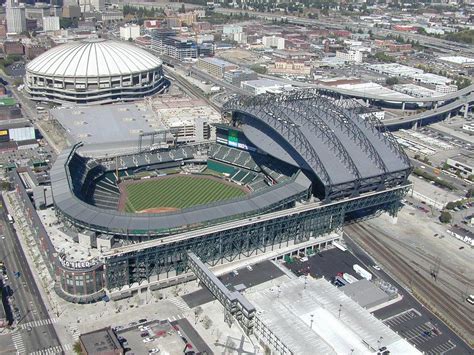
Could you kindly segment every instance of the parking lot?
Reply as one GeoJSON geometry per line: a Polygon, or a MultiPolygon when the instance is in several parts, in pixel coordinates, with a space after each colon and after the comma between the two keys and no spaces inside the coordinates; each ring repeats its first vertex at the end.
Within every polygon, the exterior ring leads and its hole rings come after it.
{"type": "Polygon", "coordinates": [[[144,322],[139,324],[130,323],[128,328],[116,330],[117,335],[128,355],[137,354],[152,354],[156,353],[167,354],[175,354],[182,353],[184,348],[198,352],[202,352],[206,351],[210,354],[212,353],[205,343],[192,326],[185,318],[171,323],[167,320],[161,321],[144,322]]]}
{"type": "Polygon", "coordinates": [[[15,63],[14,63],[7,67],[6,68],[7,75],[14,77],[23,77],[25,74],[25,63],[19,62],[15,63]]]}
{"type": "MultiPolygon", "coordinates": [[[[310,274],[312,277],[319,278],[323,277],[330,280],[338,273],[348,273],[357,278],[358,279],[362,279],[354,270],[352,265],[361,263],[355,256],[350,253],[334,248],[322,252],[309,257],[307,261],[302,262],[301,259],[293,259],[293,262],[284,264],[297,275],[310,274]]],[[[366,268],[369,272],[373,273],[374,270],[366,268]]],[[[365,265],[361,265],[364,269],[365,265]]]]}

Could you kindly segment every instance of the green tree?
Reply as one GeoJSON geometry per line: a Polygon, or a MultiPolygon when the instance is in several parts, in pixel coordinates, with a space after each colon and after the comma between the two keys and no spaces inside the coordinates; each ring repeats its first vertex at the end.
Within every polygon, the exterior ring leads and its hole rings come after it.
{"type": "Polygon", "coordinates": [[[266,74],[267,72],[267,68],[264,66],[257,64],[255,64],[250,67],[250,69],[251,69],[257,73],[262,74],[266,74]]]}
{"type": "Polygon", "coordinates": [[[73,346],[73,350],[76,354],[81,355],[82,353],[82,349],[79,341],[76,341],[73,346]]]}
{"type": "Polygon", "coordinates": [[[451,201],[452,202],[448,202],[446,206],[446,209],[453,210],[456,206],[456,204],[455,203],[451,201]]]}
{"type": "Polygon", "coordinates": [[[388,77],[385,82],[386,82],[387,85],[391,86],[399,83],[399,79],[396,77],[388,77]]]}
{"type": "Polygon", "coordinates": [[[445,224],[450,223],[452,219],[452,214],[447,211],[442,211],[440,216],[439,218],[440,222],[444,223],[445,224]]]}
{"type": "MultiPolygon", "coordinates": [[[[474,197],[474,188],[469,188],[466,194],[467,199],[468,198],[470,198],[474,197]]],[[[470,178],[472,176],[471,174],[470,178]]]]}

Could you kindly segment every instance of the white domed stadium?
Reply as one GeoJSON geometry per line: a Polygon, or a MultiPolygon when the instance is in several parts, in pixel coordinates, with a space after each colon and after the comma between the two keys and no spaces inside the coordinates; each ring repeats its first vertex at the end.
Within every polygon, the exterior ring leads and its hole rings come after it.
{"type": "Polygon", "coordinates": [[[101,103],[109,103],[119,101],[129,101],[163,91],[167,87],[168,81],[163,77],[162,61],[146,51],[128,43],[101,39],[91,39],[83,41],[67,43],[53,48],[39,56],[26,65],[25,88],[33,100],[44,101],[61,104],[68,103],[80,104],[101,103]]]}

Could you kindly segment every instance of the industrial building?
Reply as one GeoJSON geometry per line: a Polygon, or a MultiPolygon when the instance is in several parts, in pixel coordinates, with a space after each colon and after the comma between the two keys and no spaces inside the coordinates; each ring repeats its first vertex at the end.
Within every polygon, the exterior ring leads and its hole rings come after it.
{"type": "Polygon", "coordinates": [[[34,59],[26,65],[26,74],[24,78],[25,90],[34,101],[45,101],[60,104],[69,103],[76,104],[107,103],[136,100],[145,96],[161,92],[167,87],[167,81],[164,77],[162,70],[162,61],[148,52],[127,43],[101,39],[90,39],[82,41],[67,43],[53,48],[34,59]]]}
{"type": "MultiPolygon", "coordinates": [[[[410,188],[407,178],[412,168],[407,157],[391,135],[376,128],[381,123],[374,117],[362,118],[342,101],[336,101],[311,90],[298,91],[282,94],[265,94],[253,97],[236,97],[225,104],[223,112],[232,116],[231,124],[216,124],[216,138],[207,142],[184,144],[175,141],[166,148],[163,144],[142,149],[136,153],[95,158],[82,151],[81,142],[60,153],[50,173],[56,215],[66,229],[88,243],[90,250],[100,249],[100,256],[88,261],[72,262],[65,253],[57,264],[59,281],[55,289],[64,298],[73,302],[91,302],[101,298],[105,293],[133,286],[156,284],[187,275],[187,251],[192,250],[203,262],[214,265],[265,252],[303,243],[308,246],[317,244],[320,236],[338,229],[346,222],[372,216],[382,211],[395,214],[400,206],[400,201],[410,188]],[[119,185],[122,179],[141,180],[141,171],[162,179],[170,173],[188,175],[195,171],[212,171],[212,177],[246,190],[246,196],[165,212],[132,213],[120,211],[121,192],[119,185]]],[[[54,260],[58,256],[52,243],[44,243],[44,251],[54,260]]],[[[162,138],[154,143],[166,143],[175,131],[170,128],[162,138]]]]}

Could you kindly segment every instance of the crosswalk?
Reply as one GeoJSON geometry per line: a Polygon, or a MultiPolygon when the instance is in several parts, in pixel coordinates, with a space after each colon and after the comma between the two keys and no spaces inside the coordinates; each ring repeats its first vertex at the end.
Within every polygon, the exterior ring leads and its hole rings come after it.
{"type": "Polygon", "coordinates": [[[187,311],[191,309],[181,297],[175,297],[173,298],[169,298],[166,300],[170,302],[173,304],[177,307],[182,311],[187,311]]]}
{"type": "Polygon", "coordinates": [[[177,320],[182,319],[187,317],[183,314],[178,314],[167,318],[170,323],[177,320]]]}
{"type": "Polygon", "coordinates": [[[58,318],[53,317],[53,318],[44,319],[31,321],[20,325],[20,328],[24,329],[28,329],[30,327],[37,327],[46,325],[53,324],[58,322],[58,318]]]}
{"type": "Polygon", "coordinates": [[[63,353],[63,348],[59,345],[52,347],[45,349],[44,349],[29,353],[29,355],[48,355],[59,354],[63,353]]]}
{"type": "Polygon", "coordinates": [[[12,339],[14,346],[17,351],[16,353],[17,355],[21,355],[26,354],[26,350],[21,334],[17,332],[16,332],[12,334],[12,339]]]}

